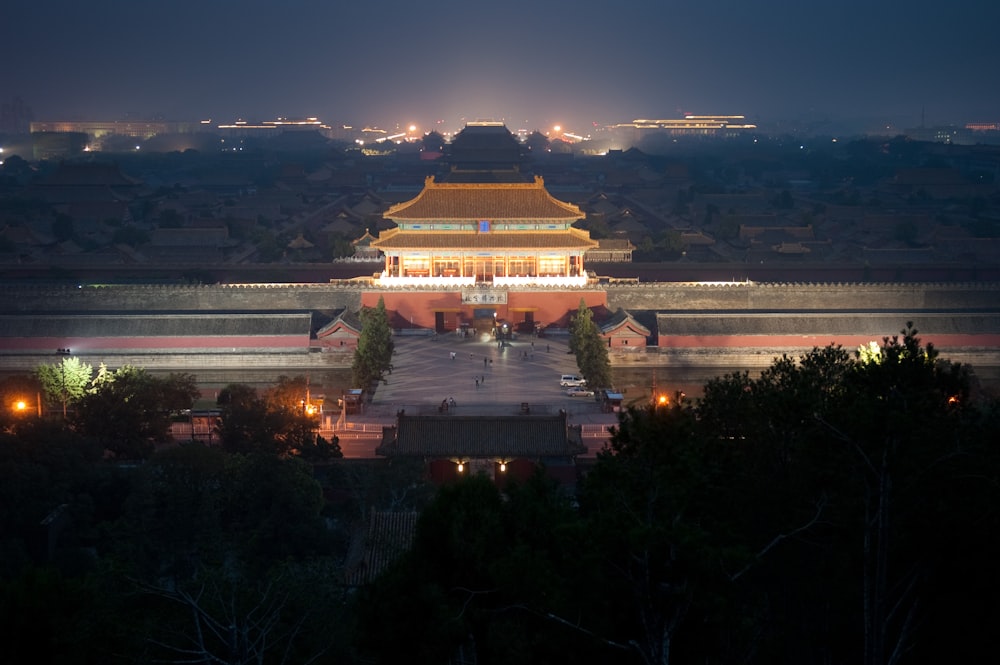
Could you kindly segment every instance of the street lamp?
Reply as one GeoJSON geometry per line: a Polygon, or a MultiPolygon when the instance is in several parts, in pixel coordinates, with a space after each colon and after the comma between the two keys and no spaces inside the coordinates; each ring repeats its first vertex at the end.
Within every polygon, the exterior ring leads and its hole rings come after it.
{"type": "MultiPolygon", "coordinates": [[[[31,406],[30,402],[23,398],[19,398],[11,403],[11,409],[17,417],[22,417],[26,416],[31,406]]],[[[36,396],[36,407],[38,412],[38,416],[41,417],[41,400],[40,394],[36,396]]]]}

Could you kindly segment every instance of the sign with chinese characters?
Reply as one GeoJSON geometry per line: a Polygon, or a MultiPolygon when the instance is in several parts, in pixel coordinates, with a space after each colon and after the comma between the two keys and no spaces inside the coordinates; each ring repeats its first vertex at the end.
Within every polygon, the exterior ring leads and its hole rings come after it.
{"type": "Polygon", "coordinates": [[[485,290],[463,290],[461,296],[461,301],[463,305],[507,305],[507,291],[485,290]]]}
{"type": "Polygon", "coordinates": [[[488,233],[490,230],[490,220],[480,220],[478,223],[478,233],[488,233]]]}

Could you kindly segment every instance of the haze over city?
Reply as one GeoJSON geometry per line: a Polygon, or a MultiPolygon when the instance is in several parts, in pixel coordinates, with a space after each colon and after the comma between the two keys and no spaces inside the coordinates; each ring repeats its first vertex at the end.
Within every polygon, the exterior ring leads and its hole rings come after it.
{"type": "Polygon", "coordinates": [[[29,2],[16,0],[0,10],[7,56],[0,68],[0,99],[21,98],[37,120],[146,118],[231,120],[316,116],[329,123],[414,124],[427,130],[460,128],[463,122],[486,117],[531,129],[561,124],[575,131],[642,118],[676,117],[686,114],[742,114],[755,123],[800,117],[874,120],[907,125],[995,121],[1000,115],[1000,92],[991,79],[1000,66],[994,31],[1000,17],[1000,4],[962,0],[945,5],[927,0],[874,3],[851,0],[834,4],[789,5],[778,0],[644,3],[554,2],[467,3],[449,0],[420,4],[389,0],[358,3],[231,1],[139,3],[110,0],[29,2]]]}

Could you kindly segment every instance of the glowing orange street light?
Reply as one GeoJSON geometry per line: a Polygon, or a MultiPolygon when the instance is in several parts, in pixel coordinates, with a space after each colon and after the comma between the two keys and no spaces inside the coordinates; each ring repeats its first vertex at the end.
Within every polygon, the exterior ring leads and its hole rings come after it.
{"type": "Polygon", "coordinates": [[[660,394],[657,399],[657,406],[663,406],[669,404],[669,399],[667,395],[660,394]]]}
{"type": "Polygon", "coordinates": [[[14,405],[15,411],[22,412],[27,409],[27,403],[23,400],[18,400],[14,405]]]}

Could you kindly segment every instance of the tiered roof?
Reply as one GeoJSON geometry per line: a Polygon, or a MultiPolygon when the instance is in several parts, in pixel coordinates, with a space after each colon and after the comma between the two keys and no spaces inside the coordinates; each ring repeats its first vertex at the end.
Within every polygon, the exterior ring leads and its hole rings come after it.
{"type": "Polygon", "coordinates": [[[578,206],[559,201],[548,193],[540,176],[536,176],[534,182],[526,183],[437,183],[431,175],[426,179],[424,188],[415,199],[392,206],[383,216],[399,222],[468,221],[487,220],[516,220],[549,221],[568,223],[584,218],[584,214],[578,206]]]}

